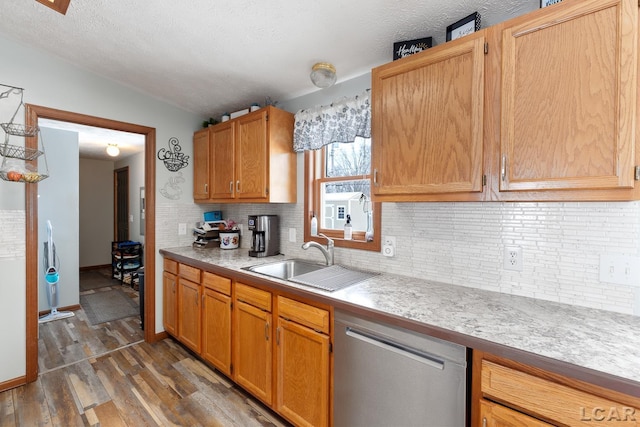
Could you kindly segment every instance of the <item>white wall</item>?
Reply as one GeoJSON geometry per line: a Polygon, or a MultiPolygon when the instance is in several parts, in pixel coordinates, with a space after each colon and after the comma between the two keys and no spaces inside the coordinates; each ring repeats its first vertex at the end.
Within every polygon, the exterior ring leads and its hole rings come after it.
{"type": "MultiPolygon", "coordinates": [[[[47,53],[27,46],[0,35],[0,51],[11,60],[3,62],[0,77],[2,83],[25,88],[25,102],[38,105],[156,128],[157,148],[166,146],[167,141],[172,137],[178,138],[186,155],[192,156],[192,134],[202,124],[203,117],[183,110],[74,66],[47,53]]],[[[0,352],[0,382],[24,375],[24,349],[27,331],[20,325],[24,322],[25,266],[24,184],[0,182],[0,216],[15,225],[6,234],[0,235],[0,260],[3,276],[12,279],[12,288],[0,287],[3,308],[0,312],[0,324],[11,325],[13,331],[2,338],[4,351],[0,352]],[[10,249],[5,246],[16,241],[20,242],[10,249]],[[16,366],[15,358],[20,359],[20,366],[16,366]]],[[[177,198],[166,198],[157,193],[156,200],[158,205],[176,209],[184,205],[192,205],[192,169],[186,169],[175,186],[179,186],[183,195],[177,198]]],[[[156,293],[159,297],[156,309],[156,331],[162,331],[161,257],[156,251],[156,293]]],[[[156,178],[159,190],[170,180],[176,181],[176,174],[167,171],[158,160],[156,178]]],[[[157,248],[166,244],[161,239],[157,241],[157,248]]],[[[171,227],[177,230],[177,221],[171,227]]]]}
{"type": "Polygon", "coordinates": [[[114,162],[112,161],[80,158],[79,162],[80,166],[79,197],[80,209],[79,237],[80,241],[80,267],[87,267],[111,264],[111,244],[114,232],[114,197],[113,178],[114,162]]]}
{"type": "MultiPolygon", "coordinates": [[[[44,244],[47,240],[47,219],[52,223],[52,233],[58,260],[59,281],[57,286],[58,300],[58,307],[77,305],[79,301],[79,161],[78,133],[41,127],[41,138],[46,150],[46,161],[48,165],[49,177],[38,184],[38,248],[39,260],[44,259],[44,244]]],[[[47,285],[42,261],[40,262],[38,278],[39,288],[39,311],[49,310],[50,306],[47,296],[47,285]]],[[[39,169],[43,162],[39,158],[39,169]]]]}

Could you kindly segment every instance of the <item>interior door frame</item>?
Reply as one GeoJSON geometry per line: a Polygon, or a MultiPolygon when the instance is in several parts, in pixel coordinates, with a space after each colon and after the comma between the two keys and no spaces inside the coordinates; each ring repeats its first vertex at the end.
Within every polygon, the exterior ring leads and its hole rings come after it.
{"type": "MultiPolygon", "coordinates": [[[[144,323],[146,327],[144,331],[145,342],[155,342],[160,338],[155,332],[155,186],[156,165],[155,161],[156,129],[149,127],[122,122],[25,103],[25,125],[36,126],[40,118],[49,119],[140,134],[145,136],[145,166],[146,210],[144,262],[145,268],[145,284],[147,284],[144,294],[144,323]]],[[[26,378],[26,382],[37,381],[38,374],[38,219],[37,184],[27,184],[25,189],[26,233],[26,378]]],[[[26,138],[25,145],[30,148],[38,148],[38,140],[35,136],[26,138]]]]}

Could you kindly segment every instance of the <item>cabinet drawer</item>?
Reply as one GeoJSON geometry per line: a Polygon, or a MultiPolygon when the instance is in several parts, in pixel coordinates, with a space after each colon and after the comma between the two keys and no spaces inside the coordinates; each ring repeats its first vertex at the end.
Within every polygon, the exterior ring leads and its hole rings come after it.
{"type": "Polygon", "coordinates": [[[616,425],[623,426],[640,426],[640,409],[588,393],[516,370],[483,360],[482,367],[481,389],[484,396],[498,401],[528,414],[550,420],[561,425],[571,426],[584,425],[586,418],[593,420],[600,416],[609,416],[609,414],[617,414],[616,425]]]}
{"type": "Polygon", "coordinates": [[[271,312],[271,300],[272,296],[270,292],[265,291],[240,283],[236,283],[235,292],[236,299],[256,307],[267,312],[271,312]]]}
{"type": "Polygon", "coordinates": [[[284,297],[278,297],[277,301],[278,313],[279,316],[308,327],[321,333],[329,334],[329,312],[325,310],[303,303],[284,297]]]}
{"type": "Polygon", "coordinates": [[[207,272],[203,272],[203,282],[204,286],[228,296],[232,295],[231,294],[231,279],[207,272]]]}
{"type": "Polygon", "coordinates": [[[180,263],[179,266],[179,276],[198,284],[200,283],[200,270],[197,268],[180,263]]]}
{"type": "Polygon", "coordinates": [[[164,260],[163,267],[164,270],[173,274],[177,274],[178,272],[178,264],[176,261],[169,259],[165,258],[164,260]]]}

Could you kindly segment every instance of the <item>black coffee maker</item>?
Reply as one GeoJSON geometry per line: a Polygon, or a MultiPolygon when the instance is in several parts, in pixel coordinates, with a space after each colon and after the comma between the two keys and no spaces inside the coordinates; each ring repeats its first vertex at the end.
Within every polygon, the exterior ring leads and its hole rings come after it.
{"type": "Polygon", "coordinates": [[[248,229],[252,231],[251,242],[251,247],[249,251],[249,256],[256,257],[264,257],[280,254],[280,234],[279,219],[277,215],[250,215],[248,218],[248,229]]]}

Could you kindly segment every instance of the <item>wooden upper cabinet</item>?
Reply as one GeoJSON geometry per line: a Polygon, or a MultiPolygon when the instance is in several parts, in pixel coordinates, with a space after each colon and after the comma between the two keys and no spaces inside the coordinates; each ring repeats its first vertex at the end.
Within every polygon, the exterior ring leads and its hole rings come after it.
{"type": "Polygon", "coordinates": [[[483,151],[485,31],[480,31],[464,38],[376,68],[372,72],[372,160],[374,201],[389,201],[429,200],[428,195],[448,193],[461,193],[460,200],[479,198],[467,194],[483,192],[483,151]]]}
{"type": "Polygon", "coordinates": [[[209,191],[209,180],[210,176],[209,165],[209,134],[208,129],[203,129],[194,133],[193,142],[193,154],[194,176],[194,181],[193,194],[194,200],[206,200],[210,198],[209,191]]]}
{"type": "Polygon", "coordinates": [[[195,176],[208,174],[211,188],[206,198],[197,192],[194,183],[194,201],[199,202],[210,202],[295,203],[297,186],[297,156],[293,151],[293,132],[294,118],[292,114],[274,107],[269,106],[259,110],[208,128],[209,140],[209,154],[206,158],[208,171],[199,166],[201,162],[194,162],[195,176]]]}
{"type": "Polygon", "coordinates": [[[237,128],[237,136],[236,145],[237,149],[236,164],[237,171],[236,176],[236,185],[237,197],[241,199],[262,199],[267,197],[268,188],[267,175],[269,168],[267,153],[268,146],[267,133],[267,110],[260,110],[260,114],[243,116],[239,118],[236,124],[237,128]]]}
{"type": "Polygon", "coordinates": [[[521,191],[634,188],[636,100],[637,81],[638,5],[635,0],[586,0],[570,2],[511,21],[502,31],[501,139],[500,146],[499,191],[521,191]]]}
{"type": "Polygon", "coordinates": [[[210,198],[215,199],[233,199],[235,192],[235,168],[234,127],[231,122],[226,122],[210,128],[210,149],[211,153],[210,162],[212,164],[211,177],[211,183],[212,189],[210,198]]]}

